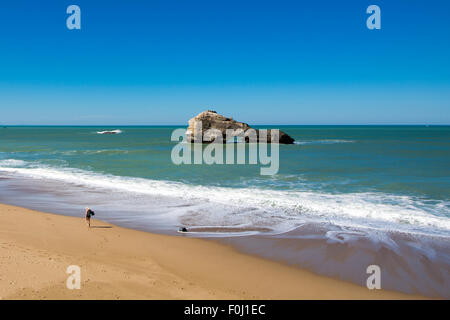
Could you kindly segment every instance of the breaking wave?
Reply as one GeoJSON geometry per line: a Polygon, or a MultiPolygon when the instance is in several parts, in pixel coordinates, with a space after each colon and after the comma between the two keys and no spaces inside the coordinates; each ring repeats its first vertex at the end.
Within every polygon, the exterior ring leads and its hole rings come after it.
{"type": "Polygon", "coordinates": [[[43,180],[50,180],[107,191],[115,191],[136,195],[165,197],[165,201],[170,204],[172,198],[176,204],[183,203],[175,209],[167,211],[168,216],[176,215],[178,221],[197,226],[222,226],[268,228],[276,232],[286,232],[307,221],[325,222],[348,227],[365,228],[450,237],[450,202],[445,200],[433,200],[416,197],[372,192],[332,194],[313,191],[283,190],[263,189],[251,187],[237,188],[203,186],[177,182],[118,176],[71,168],[49,166],[38,163],[12,159],[0,160],[0,172],[43,180]]]}
{"type": "Polygon", "coordinates": [[[97,134],[118,134],[122,133],[122,131],[118,129],[114,130],[100,131],[97,132],[97,134]]]}

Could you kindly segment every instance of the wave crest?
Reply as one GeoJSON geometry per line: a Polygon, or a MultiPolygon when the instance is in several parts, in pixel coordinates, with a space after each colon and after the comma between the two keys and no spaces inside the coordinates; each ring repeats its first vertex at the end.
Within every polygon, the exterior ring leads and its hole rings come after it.
{"type": "Polygon", "coordinates": [[[95,132],[98,134],[118,134],[122,133],[122,131],[118,129],[114,130],[100,131],[95,132]]]}
{"type": "Polygon", "coordinates": [[[118,176],[71,168],[58,168],[29,163],[19,160],[9,159],[0,161],[0,172],[22,175],[37,179],[54,180],[75,185],[80,185],[106,191],[113,190],[134,194],[166,197],[170,204],[170,199],[185,201],[189,206],[172,210],[170,214],[176,213],[180,219],[196,222],[200,225],[249,226],[268,227],[278,232],[286,231],[307,221],[313,221],[360,228],[371,228],[450,237],[450,201],[437,200],[431,201],[414,197],[388,194],[375,192],[335,194],[308,191],[261,189],[252,187],[236,188],[195,185],[177,182],[118,176]]]}

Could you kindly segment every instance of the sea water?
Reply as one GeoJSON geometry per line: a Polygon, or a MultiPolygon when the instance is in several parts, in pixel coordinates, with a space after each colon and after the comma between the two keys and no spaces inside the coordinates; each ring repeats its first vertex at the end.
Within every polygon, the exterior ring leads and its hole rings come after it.
{"type": "Polygon", "coordinates": [[[170,141],[172,131],[180,127],[153,126],[131,127],[36,127],[9,126],[0,129],[0,202],[13,204],[68,215],[83,216],[85,205],[94,208],[97,218],[136,229],[173,234],[181,226],[187,227],[193,236],[217,238],[246,251],[365,285],[366,267],[371,264],[378,264],[383,272],[382,288],[450,298],[450,126],[263,126],[283,130],[297,141],[292,145],[279,145],[279,172],[273,176],[261,176],[259,165],[174,165],[171,160],[171,151],[177,142],[170,141]]]}

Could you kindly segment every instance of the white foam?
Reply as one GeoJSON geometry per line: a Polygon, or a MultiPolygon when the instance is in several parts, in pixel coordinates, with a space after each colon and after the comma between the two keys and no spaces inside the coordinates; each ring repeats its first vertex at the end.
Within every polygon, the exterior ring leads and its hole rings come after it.
{"type": "Polygon", "coordinates": [[[97,134],[118,134],[122,133],[122,131],[118,129],[114,130],[100,131],[97,132],[97,134]]]}
{"type": "Polygon", "coordinates": [[[55,151],[50,154],[60,154],[66,156],[79,155],[83,155],[108,154],[128,154],[129,152],[128,150],[112,149],[102,149],[98,150],[76,150],[56,151],[55,151]]]}
{"type": "Polygon", "coordinates": [[[27,162],[26,162],[22,160],[10,159],[6,159],[4,160],[0,160],[0,168],[3,167],[22,167],[27,165],[27,162]]]}
{"type": "Polygon", "coordinates": [[[328,144],[347,143],[353,143],[356,141],[351,140],[333,139],[325,139],[321,140],[311,140],[295,141],[294,144],[303,145],[322,144],[328,144]]]}
{"type": "Polygon", "coordinates": [[[71,184],[138,194],[160,196],[185,200],[191,205],[171,210],[166,214],[197,221],[198,225],[243,226],[252,226],[269,227],[278,232],[285,231],[308,220],[328,222],[343,226],[407,232],[419,234],[428,234],[450,237],[450,201],[433,201],[433,205],[427,201],[418,198],[380,193],[361,193],[331,194],[308,191],[273,190],[253,188],[236,188],[201,186],[175,182],[109,175],[71,168],[57,168],[27,163],[19,160],[9,159],[0,161],[0,171],[16,174],[38,179],[51,179],[71,184]]]}

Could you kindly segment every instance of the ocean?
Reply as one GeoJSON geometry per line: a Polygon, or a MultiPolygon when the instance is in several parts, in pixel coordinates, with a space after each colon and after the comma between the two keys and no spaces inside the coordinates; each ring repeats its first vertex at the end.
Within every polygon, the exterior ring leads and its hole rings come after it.
{"type": "Polygon", "coordinates": [[[450,298],[450,126],[263,126],[282,129],[297,141],[292,145],[279,145],[279,172],[272,176],[260,176],[261,165],[172,164],[171,151],[177,143],[170,140],[172,131],[183,126],[117,126],[113,127],[61,126],[7,126],[0,129],[0,202],[61,214],[83,217],[86,205],[94,209],[97,218],[126,227],[147,231],[208,238],[230,244],[243,251],[364,285],[367,278],[366,267],[372,264],[379,265],[382,271],[382,288],[450,298]],[[177,228],[184,226],[193,232],[186,235],[177,234],[177,228]],[[99,134],[109,130],[118,130],[116,134],[99,134]]]}

